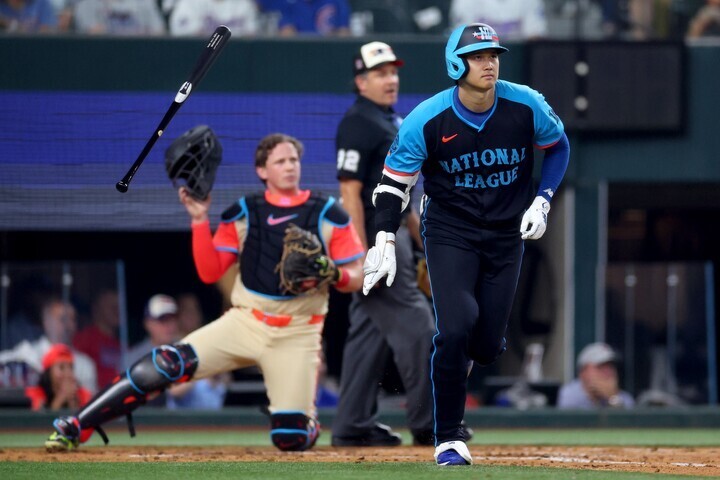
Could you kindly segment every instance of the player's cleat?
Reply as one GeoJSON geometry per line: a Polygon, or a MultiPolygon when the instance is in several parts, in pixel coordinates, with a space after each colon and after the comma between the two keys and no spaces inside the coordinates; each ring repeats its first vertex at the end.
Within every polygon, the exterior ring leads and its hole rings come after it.
{"type": "Polygon", "coordinates": [[[354,436],[332,436],[331,442],[332,446],[339,447],[351,446],[360,447],[365,447],[398,446],[402,444],[402,439],[400,435],[392,431],[390,427],[380,423],[376,423],[374,427],[368,432],[362,435],[354,436]]]}
{"type": "Polygon", "coordinates": [[[79,446],[80,430],[78,419],[74,417],[59,417],[52,423],[56,431],[52,433],[45,443],[46,450],[49,452],[64,452],[76,449],[79,446]]]}
{"type": "Polygon", "coordinates": [[[465,443],[460,441],[451,441],[449,442],[445,442],[436,447],[435,456],[437,465],[442,466],[455,466],[472,465],[472,458],[465,443]]]}

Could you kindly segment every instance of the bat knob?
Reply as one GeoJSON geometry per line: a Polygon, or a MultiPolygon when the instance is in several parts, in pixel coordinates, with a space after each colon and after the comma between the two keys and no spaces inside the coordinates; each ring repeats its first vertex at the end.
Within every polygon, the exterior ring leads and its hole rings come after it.
{"type": "Polygon", "coordinates": [[[116,184],[116,188],[119,192],[123,193],[127,192],[128,188],[128,183],[121,181],[120,181],[116,184]]]}

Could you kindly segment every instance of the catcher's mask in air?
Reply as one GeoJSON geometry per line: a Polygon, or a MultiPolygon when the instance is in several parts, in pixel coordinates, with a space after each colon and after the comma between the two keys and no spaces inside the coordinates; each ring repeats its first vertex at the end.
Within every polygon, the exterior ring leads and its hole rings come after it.
{"type": "Polygon", "coordinates": [[[479,23],[474,23],[467,25],[463,25],[455,29],[451,34],[447,43],[445,52],[447,73],[450,78],[454,80],[458,80],[464,76],[468,70],[467,60],[463,57],[472,52],[488,49],[494,49],[500,54],[509,50],[499,44],[499,38],[495,30],[490,25],[479,23]]]}
{"type": "Polygon", "coordinates": [[[207,125],[199,125],[186,132],[172,142],[165,152],[165,164],[168,175],[173,184],[177,188],[185,185],[190,195],[197,199],[204,200],[208,197],[214,183],[216,172],[222,158],[222,148],[213,131],[207,125]]]}

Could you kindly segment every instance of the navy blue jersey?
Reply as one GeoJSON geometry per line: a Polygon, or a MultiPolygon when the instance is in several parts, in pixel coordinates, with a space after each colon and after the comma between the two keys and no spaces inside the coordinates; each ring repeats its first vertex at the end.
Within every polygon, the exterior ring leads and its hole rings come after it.
{"type": "Polygon", "coordinates": [[[446,211],[480,224],[490,224],[518,218],[528,206],[535,193],[532,176],[534,160],[534,147],[545,148],[552,146],[563,136],[564,126],[540,93],[526,86],[498,80],[494,105],[479,124],[475,123],[481,117],[468,112],[457,99],[456,87],[440,92],[415,108],[404,121],[385,161],[385,169],[400,175],[411,175],[421,171],[424,178],[424,191],[435,203],[446,211]]]}

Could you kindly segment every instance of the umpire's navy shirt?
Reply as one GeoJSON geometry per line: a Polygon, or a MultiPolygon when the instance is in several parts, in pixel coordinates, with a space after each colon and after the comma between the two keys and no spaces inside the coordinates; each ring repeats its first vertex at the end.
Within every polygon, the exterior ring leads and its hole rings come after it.
{"type": "Polygon", "coordinates": [[[373,245],[376,236],[375,217],[375,209],[372,203],[373,191],[381,179],[383,167],[388,151],[396,136],[403,119],[390,107],[383,107],[358,94],[356,101],[345,114],[338,127],[336,137],[337,159],[337,179],[356,179],[363,183],[361,194],[365,216],[365,226],[368,244],[373,245]]]}
{"type": "Polygon", "coordinates": [[[405,119],[385,161],[385,169],[400,175],[412,175],[421,170],[424,178],[424,191],[430,199],[448,213],[481,225],[503,223],[519,218],[535,194],[532,177],[534,160],[533,147],[547,148],[553,145],[563,136],[564,126],[540,93],[524,85],[498,80],[495,89],[495,101],[492,108],[483,115],[476,115],[466,109],[457,98],[456,87],[443,91],[418,105],[405,119]]]}

